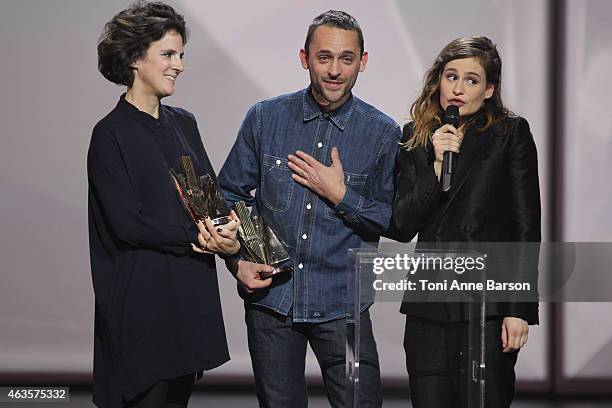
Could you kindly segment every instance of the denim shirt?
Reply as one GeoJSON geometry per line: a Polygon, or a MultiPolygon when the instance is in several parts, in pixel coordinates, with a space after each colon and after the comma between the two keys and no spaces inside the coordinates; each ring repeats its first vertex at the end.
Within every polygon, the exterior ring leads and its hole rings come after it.
{"type": "Polygon", "coordinates": [[[285,245],[291,258],[294,270],[290,276],[283,279],[278,275],[269,287],[244,296],[245,301],[270,308],[283,315],[291,313],[294,322],[323,322],[347,316],[345,298],[348,275],[353,269],[348,257],[348,248],[360,248],[363,242],[375,242],[389,228],[393,193],[393,167],[401,133],[399,126],[390,118],[375,108],[352,95],[341,107],[330,113],[322,112],[308,89],[256,103],[249,111],[240,129],[235,143],[218,177],[225,198],[231,205],[242,200],[266,221],[285,245]],[[338,149],[344,172],[346,192],[341,202],[335,206],[293,180],[287,157],[300,149],[327,166],[331,165],[331,150],[335,145],[338,149]]]}

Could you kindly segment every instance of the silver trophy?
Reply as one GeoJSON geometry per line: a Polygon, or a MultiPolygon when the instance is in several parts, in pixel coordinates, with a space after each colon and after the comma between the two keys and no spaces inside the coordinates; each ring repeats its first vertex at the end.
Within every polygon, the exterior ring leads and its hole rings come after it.
{"type": "Polygon", "coordinates": [[[192,162],[190,156],[181,156],[181,164],[184,174],[178,173],[173,169],[169,170],[170,181],[190,218],[194,223],[202,221],[207,217],[211,217],[214,226],[226,224],[232,220],[229,216],[231,212],[227,204],[217,189],[210,175],[197,176],[192,162]]]}
{"type": "Polygon", "coordinates": [[[238,228],[239,237],[242,242],[250,261],[256,263],[270,265],[274,267],[273,272],[260,272],[259,274],[261,279],[266,279],[280,273],[289,272],[293,272],[293,268],[290,264],[280,265],[291,259],[283,245],[274,232],[264,221],[260,216],[251,216],[244,202],[240,201],[235,204],[235,211],[242,224],[238,228]]]}

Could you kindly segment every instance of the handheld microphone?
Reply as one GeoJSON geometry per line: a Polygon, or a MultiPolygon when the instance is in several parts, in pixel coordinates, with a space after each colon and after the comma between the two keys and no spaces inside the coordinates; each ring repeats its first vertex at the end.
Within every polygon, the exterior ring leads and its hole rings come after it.
{"type": "MultiPolygon", "coordinates": [[[[442,171],[441,175],[442,187],[442,191],[447,192],[452,188],[451,182],[456,162],[455,153],[447,150],[443,155],[442,171]]],[[[459,107],[453,105],[449,105],[446,110],[443,120],[444,124],[450,124],[457,128],[459,127],[460,118],[459,113],[459,107]]]]}

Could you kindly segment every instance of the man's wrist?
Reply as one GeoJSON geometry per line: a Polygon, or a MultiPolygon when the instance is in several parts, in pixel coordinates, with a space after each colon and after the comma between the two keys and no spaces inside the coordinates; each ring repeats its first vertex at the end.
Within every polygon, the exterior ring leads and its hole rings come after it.
{"type": "Polygon", "coordinates": [[[344,198],[344,197],[346,194],[346,185],[342,184],[342,185],[336,197],[335,197],[331,200],[334,205],[335,206],[336,206],[341,203],[344,198]]]}
{"type": "Polygon", "coordinates": [[[222,257],[225,261],[226,267],[231,274],[235,277],[238,271],[238,262],[242,259],[240,251],[235,254],[227,256],[227,255],[222,257]]]}

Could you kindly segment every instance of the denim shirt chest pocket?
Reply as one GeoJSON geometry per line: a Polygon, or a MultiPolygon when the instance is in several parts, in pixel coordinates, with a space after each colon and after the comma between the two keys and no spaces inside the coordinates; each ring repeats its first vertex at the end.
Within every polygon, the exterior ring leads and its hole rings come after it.
{"type": "Polygon", "coordinates": [[[278,212],[285,212],[289,209],[293,192],[294,182],[291,176],[293,172],[287,167],[288,160],[285,158],[264,154],[261,179],[261,199],[263,204],[271,210],[278,212]]]}
{"type": "MultiPolygon", "coordinates": [[[[344,182],[347,188],[351,188],[351,189],[362,197],[359,203],[360,207],[362,204],[363,196],[363,192],[366,182],[367,178],[367,174],[350,173],[345,171],[344,174],[344,182]]],[[[327,219],[340,222],[341,220],[336,214],[334,210],[329,203],[325,208],[325,215],[327,219]]]]}

